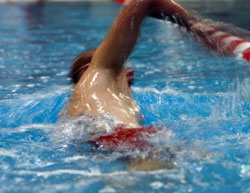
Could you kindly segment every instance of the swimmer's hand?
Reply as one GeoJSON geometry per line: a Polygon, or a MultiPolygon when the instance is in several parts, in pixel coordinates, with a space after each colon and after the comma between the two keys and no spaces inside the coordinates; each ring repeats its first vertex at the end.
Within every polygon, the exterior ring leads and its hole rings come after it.
{"type": "Polygon", "coordinates": [[[192,12],[193,11],[189,10],[182,5],[178,3],[173,0],[125,0],[127,1],[121,0],[114,0],[121,3],[124,2],[124,6],[127,6],[135,2],[139,4],[139,3],[147,5],[149,9],[148,11],[148,15],[154,18],[161,19],[165,20],[166,19],[170,21],[179,25],[185,26],[187,29],[190,26],[189,21],[199,21],[200,17],[192,12]]]}

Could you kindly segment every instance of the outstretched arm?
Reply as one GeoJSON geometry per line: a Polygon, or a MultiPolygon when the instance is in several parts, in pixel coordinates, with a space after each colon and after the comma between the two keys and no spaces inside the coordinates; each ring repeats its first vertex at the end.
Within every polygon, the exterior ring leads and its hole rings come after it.
{"type": "Polygon", "coordinates": [[[143,20],[147,15],[151,15],[155,17],[159,17],[163,15],[173,15],[181,18],[183,22],[187,22],[190,17],[190,13],[188,12],[175,2],[171,0],[127,0],[124,4],[121,11],[111,27],[110,30],[105,39],[102,43],[97,49],[92,59],[91,63],[90,68],[96,68],[108,70],[114,77],[118,75],[122,68],[124,63],[134,47],[138,36],[141,24],[143,20]]]}
{"type": "Polygon", "coordinates": [[[105,39],[97,49],[92,59],[90,67],[93,68],[97,68],[106,69],[110,71],[112,75],[117,76],[121,70],[125,61],[131,52],[135,44],[138,37],[140,26],[143,20],[147,15],[150,9],[150,4],[151,0],[142,0],[144,1],[137,0],[133,0],[126,4],[125,3],[110,29],[110,30],[105,39]]]}

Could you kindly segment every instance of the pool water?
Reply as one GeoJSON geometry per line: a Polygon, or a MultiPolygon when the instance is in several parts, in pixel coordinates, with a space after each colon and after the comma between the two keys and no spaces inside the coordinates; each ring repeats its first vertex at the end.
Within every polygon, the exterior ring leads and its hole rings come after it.
{"type": "MultiPolygon", "coordinates": [[[[71,92],[70,81],[67,76],[70,65],[75,56],[84,50],[98,46],[103,39],[114,17],[119,9],[119,5],[114,3],[91,3],[87,2],[59,3],[48,2],[40,5],[30,3],[14,4],[0,4],[0,70],[0,176],[1,192],[146,192],[216,192],[221,193],[250,192],[250,66],[247,62],[226,56],[219,56],[196,42],[186,34],[160,21],[148,19],[144,22],[140,38],[136,47],[127,64],[136,70],[135,82],[132,88],[134,98],[140,106],[144,117],[144,125],[152,125],[163,128],[162,134],[153,137],[155,148],[147,151],[109,152],[96,151],[91,145],[81,142],[79,136],[84,138],[84,132],[71,121],[58,121],[60,112],[66,103],[71,92]],[[147,172],[128,171],[127,157],[142,157],[153,152],[157,152],[157,159],[174,164],[171,168],[147,172]],[[75,135],[62,135],[64,130],[69,130],[74,129],[75,135]],[[175,155],[172,160],[166,152],[166,148],[175,155]]],[[[202,10],[201,14],[216,20],[230,22],[250,31],[249,16],[250,3],[244,2],[238,3],[230,2],[224,4],[217,2],[216,4],[192,1],[186,5],[196,10],[202,10]]]]}

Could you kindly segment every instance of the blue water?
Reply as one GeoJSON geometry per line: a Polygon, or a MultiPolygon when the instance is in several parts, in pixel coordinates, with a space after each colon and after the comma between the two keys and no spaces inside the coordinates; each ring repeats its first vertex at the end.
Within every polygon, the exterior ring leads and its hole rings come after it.
{"type": "MultiPolygon", "coordinates": [[[[95,47],[102,41],[120,5],[112,3],[46,3],[42,5],[23,3],[25,4],[0,4],[0,81],[0,192],[193,192],[216,192],[221,193],[250,192],[250,66],[248,62],[225,56],[219,56],[205,48],[187,35],[164,23],[153,19],[147,19],[143,26],[140,39],[127,64],[136,70],[135,83],[132,89],[134,98],[140,106],[144,117],[144,124],[160,126],[163,130],[162,135],[154,138],[156,144],[155,149],[143,152],[138,151],[126,152],[101,152],[69,136],[64,136],[57,133],[57,128],[66,128],[72,123],[58,123],[58,114],[66,103],[71,91],[67,74],[72,61],[81,51],[95,47]],[[167,148],[176,155],[170,162],[175,166],[172,168],[149,172],[127,171],[127,157],[138,157],[146,155],[151,151],[158,152],[157,159],[169,161],[169,157],[164,152],[167,148]]],[[[192,2],[186,5],[202,12],[201,14],[211,18],[232,23],[250,31],[249,18],[250,3],[232,3],[222,4],[218,2],[215,10],[215,4],[192,2]]]]}

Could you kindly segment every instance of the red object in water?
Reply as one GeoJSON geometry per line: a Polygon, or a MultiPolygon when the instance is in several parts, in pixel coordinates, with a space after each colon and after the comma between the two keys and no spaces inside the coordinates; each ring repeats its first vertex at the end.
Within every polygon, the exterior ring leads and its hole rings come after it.
{"type": "Polygon", "coordinates": [[[94,140],[96,141],[89,141],[96,146],[96,148],[100,148],[101,147],[106,150],[129,150],[138,148],[141,149],[145,148],[150,147],[152,146],[147,139],[149,137],[156,134],[159,130],[160,129],[156,129],[151,126],[148,127],[134,128],[129,128],[117,127],[113,133],[108,135],[99,137],[94,140]]]}
{"type": "Polygon", "coordinates": [[[250,48],[248,48],[243,54],[243,58],[244,58],[248,61],[250,61],[250,48]]]}
{"type": "Polygon", "coordinates": [[[124,3],[125,0],[113,0],[120,3],[124,3]]]}

